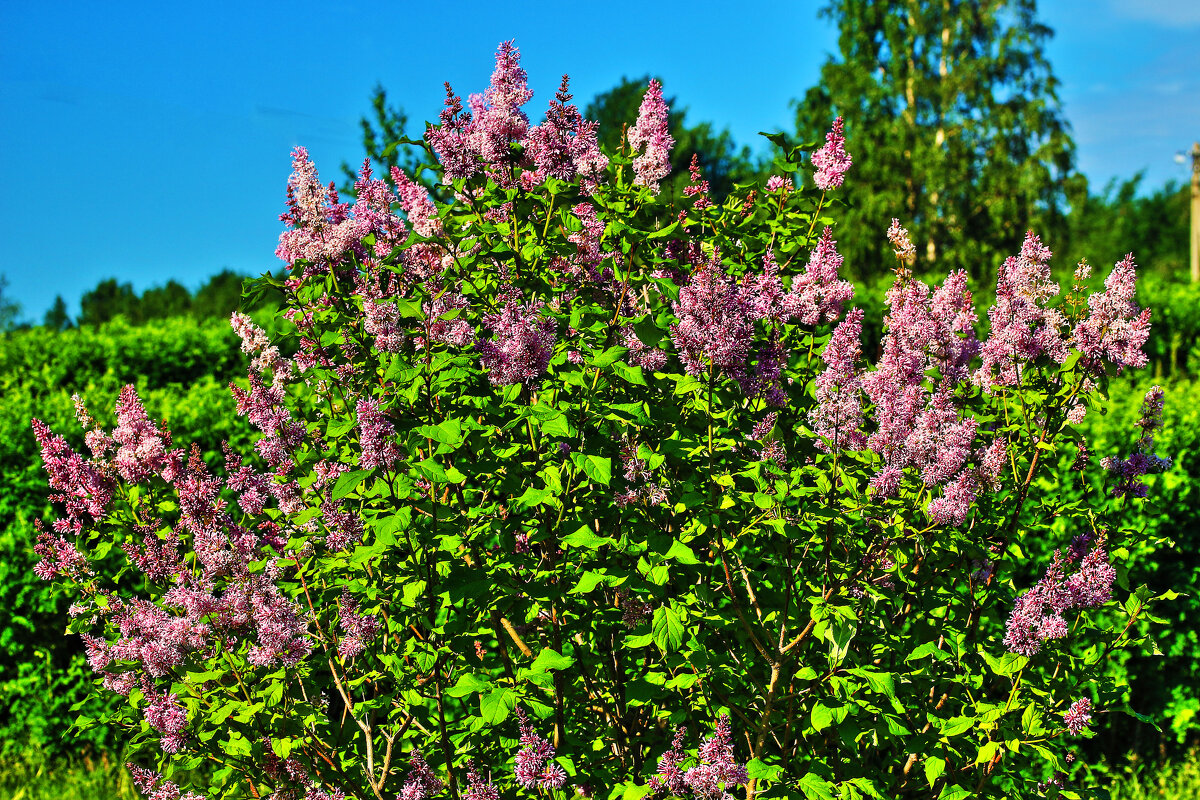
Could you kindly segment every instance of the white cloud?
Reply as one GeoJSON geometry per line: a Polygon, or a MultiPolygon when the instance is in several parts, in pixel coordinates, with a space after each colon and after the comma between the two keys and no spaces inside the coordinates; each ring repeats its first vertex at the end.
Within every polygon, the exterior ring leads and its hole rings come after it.
{"type": "Polygon", "coordinates": [[[1196,0],[1110,0],[1110,6],[1114,14],[1125,18],[1172,27],[1185,27],[1200,26],[1200,2],[1196,0]]]}

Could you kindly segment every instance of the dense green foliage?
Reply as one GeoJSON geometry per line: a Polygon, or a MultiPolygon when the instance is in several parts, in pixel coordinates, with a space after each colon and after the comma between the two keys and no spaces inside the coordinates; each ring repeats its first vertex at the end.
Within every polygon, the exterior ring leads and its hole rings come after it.
{"type": "MultiPolygon", "coordinates": [[[[242,361],[237,339],[226,320],[199,321],[192,318],[177,318],[134,327],[120,320],[97,327],[87,326],[62,332],[41,327],[0,336],[0,436],[0,615],[0,756],[31,745],[51,755],[80,752],[80,736],[66,733],[75,716],[70,707],[87,695],[91,677],[76,637],[62,638],[69,601],[62,594],[33,575],[33,519],[49,513],[36,443],[28,420],[36,416],[67,430],[73,426],[74,408],[71,397],[76,392],[95,409],[111,408],[111,400],[124,384],[137,385],[153,416],[166,420],[188,441],[198,443],[208,458],[217,458],[222,440],[245,444],[249,429],[234,410],[227,383],[240,373],[242,361]]],[[[101,748],[115,745],[106,729],[82,735],[82,741],[101,748]]],[[[87,708],[93,714],[98,710],[94,701],[87,708]]]]}

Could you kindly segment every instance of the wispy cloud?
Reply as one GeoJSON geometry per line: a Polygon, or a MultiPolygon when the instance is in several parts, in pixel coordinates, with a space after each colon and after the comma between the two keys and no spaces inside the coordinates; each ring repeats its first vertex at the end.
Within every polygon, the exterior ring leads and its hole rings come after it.
{"type": "Polygon", "coordinates": [[[1195,0],[1110,0],[1110,7],[1115,15],[1126,18],[1171,27],[1200,27],[1200,3],[1195,0]]]}

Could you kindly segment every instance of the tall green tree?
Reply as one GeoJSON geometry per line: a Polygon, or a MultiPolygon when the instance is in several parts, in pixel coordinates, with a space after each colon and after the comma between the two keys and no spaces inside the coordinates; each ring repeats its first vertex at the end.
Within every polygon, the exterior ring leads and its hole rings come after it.
{"type": "Polygon", "coordinates": [[[43,323],[43,327],[57,331],[61,331],[69,329],[74,326],[68,313],[66,303],[61,294],[57,295],[54,303],[44,316],[43,323]]]}
{"type": "Polygon", "coordinates": [[[797,130],[807,139],[828,128],[832,117],[843,115],[854,167],[843,194],[850,206],[839,239],[848,267],[865,279],[886,272],[895,262],[884,235],[891,218],[897,217],[911,230],[924,269],[968,268],[975,278],[990,278],[1001,258],[1017,249],[1027,228],[1037,229],[1054,249],[1063,249],[1064,211],[1070,196],[1086,196],[1086,180],[1074,173],[1074,145],[1058,101],[1056,81],[1044,49],[1053,32],[1037,20],[1035,0],[903,0],[886,4],[833,0],[820,12],[839,26],[839,53],[823,64],[820,82],[797,103],[797,130]]]}
{"type": "MultiPolygon", "coordinates": [[[[360,118],[360,124],[364,153],[371,161],[375,176],[384,178],[390,183],[390,171],[393,166],[399,166],[412,177],[421,163],[423,153],[411,146],[406,146],[399,143],[407,134],[408,118],[402,106],[389,104],[386,89],[378,83],[371,94],[371,115],[360,118]]],[[[353,165],[343,161],[341,167],[344,177],[341,193],[354,196],[354,184],[361,166],[361,161],[353,165]]]]}
{"type": "MultiPolygon", "coordinates": [[[[727,196],[736,183],[747,183],[765,177],[765,166],[756,159],[748,146],[738,147],[727,128],[718,129],[712,122],[687,123],[687,110],[674,96],[665,100],[670,109],[669,128],[676,145],[671,154],[672,173],[661,189],[679,196],[689,182],[688,169],[692,156],[696,155],[705,179],[709,181],[712,194],[719,200],[727,196]]],[[[599,123],[599,140],[603,149],[610,152],[617,150],[622,144],[625,127],[634,125],[650,76],[635,79],[624,78],[617,86],[596,95],[584,110],[584,116],[599,123]]]]}
{"type": "Polygon", "coordinates": [[[4,332],[9,330],[16,326],[18,318],[21,312],[21,307],[19,303],[4,295],[8,284],[6,276],[0,274],[0,332],[4,332]]]}

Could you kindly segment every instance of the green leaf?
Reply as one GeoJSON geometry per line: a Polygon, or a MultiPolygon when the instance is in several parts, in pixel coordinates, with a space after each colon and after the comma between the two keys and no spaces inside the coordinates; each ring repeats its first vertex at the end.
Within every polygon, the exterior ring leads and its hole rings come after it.
{"type": "Polygon", "coordinates": [[[439,443],[458,446],[461,442],[463,437],[462,426],[457,420],[452,419],[443,421],[437,425],[423,425],[418,428],[419,434],[439,443]]]}
{"type": "Polygon", "coordinates": [[[628,383],[636,385],[644,386],[648,385],[645,379],[641,366],[630,366],[623,362],[619,361],[612,364],[613,372],[628,383]]]}
{"type": "Polygon", "coordinates": [[[977,764],[990,762],[1001,747],[1001,742],[989,741],[984,744],[979,750],[974,763],[977,764]]]}
{"type": "Polygon", "coordinates": [[[462,697],[469,694],[490,691],[494,688],[489,680],[484,676],[473,674],[462,674],[454,686],[446,689],[446,694],[453,697],[462,697]]]}
{"type": "Polygon", "coordinates": [[[545,648],[537,657],[530,668],[535,672],[546,672],[550,670],[566,670],[576,662],[572,657],[565,656],[550,648],[545,648]]]}
{"type": "Polygon", "coordinates": [[[834,785],[824,778],[810,771],[798,781],[798,785],[808,800],[834,800],[834,785]]]}
{"type": "Polygon", "coordinates": [[[776,765],[769,765],[760,759],[756,757],[746,764],[748,777],[759,780],[777,781],[783,772],[783,767],[776,765]]]}
{"type": "Polygon", "coordinates": [[[668,606],[661,606],[654,611],[651,627],[652,636],[655,643],[664,654],[678,650],[684,639],[684,627],[680,618],[674,609],[668,606]]]}
{"type": "Polygon", "coordinates": [[[946,763],[944,759],[938,758],[926,758],[924,764],[924,772],[930,788],[932,789],[938,778],[945,772],[946,763]]]}
{"type": "Polygon", "coordinates": [[[334,501],[340,500],[358,488],[365,478],[370,474],[370,470],[356,470],[348,472],[342,474],[337,480],[332,491],[331,496],[334,501]]]}
{"type": "Polygon", "coordinates": [[[413,465],[425,478],[434,483],[449,483],[458,484],[466,481],[466,476],[452,466],[448,470],[432,459],[428,458],[413,465]]]}
{"type": "Polygon", "coordinates": [[[670,548],[663,558],[667,560],[672,560],[680,564],[691,565],[699,564],[700,562],[691,548],[687,545],[680,541],[676,540],[672,544],[670,548]]]}
{"type": "Polygon", "coordinates": [[[611,480],[611,462],[609,458],[590,454],[572,453],[572,459],[577,467],[583,471],[591,481],[608,486],[611,480]]]}
{"type": "Polygon", "coordinates": [[[972,796],[972,793],[967,789],[963,787],[955,785],[946,785],[938,796],[938,800],[961,800],[972,796]]]}
{"type": "Polygon", "coordinates": [[[505,721],[516,704],[517,700],[517,694],[509,688],[495,689],[488,693],[480,695],[480,703],[481,717],[486,724],[493,726],[505,721]]]}
{"type": "Polygon", "coordinates": [[[833,711],[819,702],[813,706],[811,714],[811,720],[814,731],[820,732],[833,723],[833,711]]]}
{"type": "Polygon", "coordinates": [[[591,359],[591,365],[598,368],[608,367],[618,361],[628,351],[626,347],[615,346],[608,348],[591,359]]]}
{"type": "Polygon", "coordinates": [[[588,526],[584,525],[574,532],[565,536],[561,539],[561,543],[571,547],[582,547],[590,549],[596,549],[607,544],[614,544],[614,539],[599,536],[591,530],[588,526]]]}

